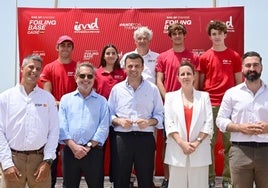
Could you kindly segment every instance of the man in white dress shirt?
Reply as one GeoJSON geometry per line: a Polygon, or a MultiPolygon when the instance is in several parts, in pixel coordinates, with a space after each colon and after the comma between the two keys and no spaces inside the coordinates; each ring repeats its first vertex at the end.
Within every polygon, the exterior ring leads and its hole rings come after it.
{"type": "Polygon", "coordinates": [[[51,184],[50,166],[55,158],[55,153],[58,143],[59,131],[59,127],[57,107],[53,96],[48,92],[42,89],[37,86],[37,81],[41,73],[43,60],[39,56],[31,55],[24,58],[21,69],[21,82],[14,87],[7,90],[0,94],[0,159],[2,175],[2,188],[25,188],[26,184],[27,184],[29,188],[49,188],[51,184]]]}
{"type": "Polygon", "coordinates": [[[216,121],[217,125],[222,132],[231,132],[231,136],[230,139],[232,143],[229,153],[229,162],[233,187],[238,188],[252,188],[254,181],[257,188],[268,188],[268,183],[267,179],[268,175],[268,162],[267,158],[268,154],[268,89],[266,84],[260,79],[263,67],[261,56],[256,52],[252,51],[244,54],[243,58],[242,69],[243,76],[245,77],[245,82],[238,85],[226,91],[222,101],[216,121]]]}

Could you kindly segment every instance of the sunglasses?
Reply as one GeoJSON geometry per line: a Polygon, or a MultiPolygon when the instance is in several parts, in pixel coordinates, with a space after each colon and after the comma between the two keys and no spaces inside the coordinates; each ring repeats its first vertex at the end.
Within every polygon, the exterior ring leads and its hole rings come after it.
{"type": "Polygon", "coordinates": [[[84,79],[87,77],[89,79],[93,79],[94,76],[91,74],[79,74],[79,78],[84,79]]]}

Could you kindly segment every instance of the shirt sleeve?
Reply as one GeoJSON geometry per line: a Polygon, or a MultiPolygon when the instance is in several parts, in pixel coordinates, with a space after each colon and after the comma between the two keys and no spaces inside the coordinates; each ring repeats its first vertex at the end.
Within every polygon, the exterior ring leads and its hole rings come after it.
{"type": "Polygon", "coordinates": [[[217,127],[223,132],[226,132],[227,125],[233,121],[231,121],[232,105],[232,101],[230,89],[229,91],[228,89],[224,95],[216,120],[217,127]]]}
{"type": "Polygon", "coordinates": [[[100,143],[99,145],[103,145],[108,136],[109,130],[109,124],[110,126],[109,119],[109,110],[108,105],[106,100],[103,100],[101,106],[102,106],[99,119],[100,119],[100,121],[97,130],[92,139],[94,141],[96,141],[100,143]]]}
{"type": "Polygon", "coordinates": [[[43,82],[46,82],[51,81],[51,77],[50,64],[49,64],[45,66],[40,76],[40,80],[43,82]]]}
{"type": "Polygon", "coordinates": [[[59,119],[57,106],[54,99],[52,95],[51,96],[49,100],[49,115],[48,113],[49,121],[49,125],[47,142],[44,149],[44,159],[55,159],[56,157],[56,149],[58,145],[59,135],[59,119]]]}
{"type": "Polygon", "coordinates": [[[165,71],[164,65],[163,62],[163,56],[161,53],[157,58],[155,70],[156,72],[160,72],[164,73],[165,71]]]}
{"type": "Polygon", "coordinates": [[[213,132],[213,119],[212,108],[210,98],[208,93],[206,92],[204,95],[204,100],[205,104],[204,106],[205,108],[203,113],[205,116],[205,120],[204,125],[201,131],[202,132],[207,134],[211,136],[212,138],[213,132]]]}
{"type": "Polygon", "coordinates": [[[5,136],[6,132],[5,134],[6,129],[5,122],[6,122],[5,119],[6,110],[5,112],[6,106],[5,102],[8,100],[3,98],[3,94],[1,94],[0,97],[0,162],[3,170],[4,170],[10,167],[14,166],[14,164],[12,160],[12,156],[10,148],[7,140],[5,136]]]}
{"type": "Polygon", "coordinates": [[[151,118],[154,118],[158,120],[158,124],[155,127],[159,129],[163,129],[163,111],[164,113],[163,102],[159,91],[156,87],[154,94],[154,100],[153,100],[155,104],[155,107],[153,111],[153,117],[151,118]]]}
{"type": "Polygon", "coordinates": [[[112,124],[113,119],[117,118],[115,111],[115,95],[116,93],[114,88],[112,88],[112,89],[109,96],[108,100],[108,104],[110,113],[110,122],[111,124],[109,125],[113,125],[112,124]]]}
{"type": "Polygon", "coordinates": [[[65,144],[64,141],[65,140],[70,139],[72,138],[68,130],[67,113],[67,103],[69,99],[67,96],[69,95],[64,95],[61,99],[59,106],[59,122],[60,126],[59,139],[59,143],[61,144],[65,144]]]}

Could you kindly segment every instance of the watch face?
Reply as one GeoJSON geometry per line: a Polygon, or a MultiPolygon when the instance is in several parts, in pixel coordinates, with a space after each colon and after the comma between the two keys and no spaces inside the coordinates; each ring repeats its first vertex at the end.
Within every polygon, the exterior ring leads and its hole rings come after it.
{"type": "Polygon", "coordinates": [[[87,145],[88,147],[92,147],[92,143],[90,142],[88,142],[87,145]]]}
{"type": "Polygon", "coordinates": [[[45,160],[49,165],[52,165],[53,161],[53,159],[49,159],[45,160]]]}

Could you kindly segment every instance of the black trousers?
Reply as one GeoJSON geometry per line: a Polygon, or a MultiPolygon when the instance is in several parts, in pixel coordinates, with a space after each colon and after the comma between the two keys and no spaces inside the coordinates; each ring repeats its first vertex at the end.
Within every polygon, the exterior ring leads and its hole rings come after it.
{"type": "Polygon", "coordinates": [[[56,157],[53,162],[51,166],[51,188],[55,188],[56,183],[57,179],[57,170],[58,160],[59,156],[58,153],[60,150],[60,145],[59,143],[56,149],[56,157]]]}
{"type": "Polygon", "coordinates": [[[139,188],[148,188],[152,187],[154,166],[155,152],[156,145],[155,140],[153,133],[143,132],[128,132],[130,133],[115,132],[114,150],[114,154],[113,158],[115,162],[114,187],[117,188],[127,188],[129,185],[133,164],[136,174],[139,188]]]}
{"type": "Polygon", "coordinates": [[[64,177],[63,177],[65,185],[66,188],[79,188],[81,177],[83,175],[85,176],[85,180],[87,184],[88,188],[103,188],[104,184],[104,163],[103,148],[99,147],[92,148],[84,158],[80,159],[76,159],[70,148],[66,145],[63,150],[63,171],[64,177]]]}

